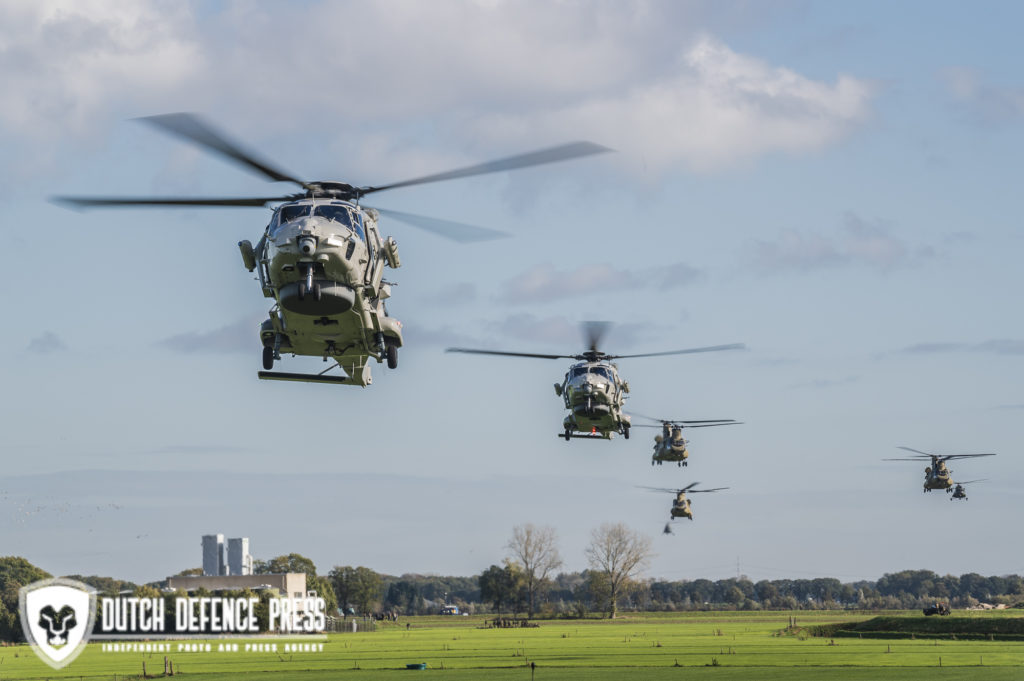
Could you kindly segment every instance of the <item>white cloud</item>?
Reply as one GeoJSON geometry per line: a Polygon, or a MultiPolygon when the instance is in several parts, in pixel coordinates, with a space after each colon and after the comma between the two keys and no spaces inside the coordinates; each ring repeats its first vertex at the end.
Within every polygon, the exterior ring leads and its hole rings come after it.
{"type": "Polygon", "coordinates": [[[751,257],[755,268],[763,273],[771,273],[785,271],[803,271],[842,266],[868,266],[884,271],[888,271],[909,264],[914,257],[929,257],[934,254],[930,246],[920,246],[913,249],[904,241],[892,235],[890,227],[880,221],[869,222],[852,213],[846,213],[842,227],[833,235],[803,232],[795,229],[784,230],[775,241],[755,241],[751,251],[751,257]]]}
{"type": "Polygon", "coordinates": [[[965,107],[969,114],[983,124],[1001,124],[1024,120],[1024,88],[994,85],[986,82],[978,72],[964,67],[955,67],[943,71],[942,77],[949,93],[957,103],[965,107]]]}
{"type": "Polygon", "coordinates": [[[702,276],[701,271],[685,263],[677,263],[642,271],[633,271],[618,269],[608,263],[587,264],[571,270],[560,270],[550,263],[544,263],[535,266],[503,283],[499,299],[507,303],[530,303],[601,294],[611,291],[634,289],[652,285],[665,289],[675,288],[693,283],[702,276]]]}
{"type": "Polygon", "coordinates": [[[700,171],[713,170],[775,152],[802,153],[833,143],[868,117],[872,88],[864,81],[843,74],[830,84],[734,51],[714,37],[697,33],[715,11],[702,3],[452,2],[317,2],[301,4],[231,3],[218,6],[124,0],[44,0],[0,5],[0,76],[13,96],[0,101],[0,128],[14,136],[27,132],[60,149],[62,137],[95,137],[97,120],[165,111],[199,110],[237,130],[242,137],[322,129],[317,147],[347,158],[345,166],[389,177],[397,160],[410,175],[452,164],[587,137],[620,150],[623,164],[659,170],[681,164],[700,171]]]}
{"type": "Polygon", "coordinates": [[[134,2],[130,0],[33,0],[0,4],[0,70],[7,95],[0,100],[0,127],[38,138],[70,132],[88,136],[98,118],[131,102],[140,103],[162,92],[179,92],[199,73],[200,50],[187,4],[175,2],[134,2]]]}
{"type": "Polygon", "coordinates": [[[640,79],[616,91],[593,94],[563,107],[517,114],[498,114],[482,120],[480,130],[502,130],[507,137],[524,136],[539,129],[552,139],[569,134],[600,141],[628,154],[631,162],[658,170],[681,162],[696,171],[713,171],[771,152],[799,153],[816,150],[836,141],[868,117],[872,88],[867,82],[843,75],[832,85],[812,80],[794,72],[733,51],[719,41],[706,35],[686,50],[674,73],[650,80],[640,79]]]}

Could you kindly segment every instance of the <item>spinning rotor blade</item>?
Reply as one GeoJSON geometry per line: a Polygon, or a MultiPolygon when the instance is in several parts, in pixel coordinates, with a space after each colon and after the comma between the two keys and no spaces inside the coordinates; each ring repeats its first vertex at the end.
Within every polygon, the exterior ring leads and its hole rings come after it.
{"type": "Polygon", "coordinates": [[[174,113],[145,117],[138,119],[225,156],[275,181],[287,181],[306,188],[306,183],[273,167],[268,163],[259,159],[253,154],[242,149],[240,145],[229,141],[195,114],[185,113],[174,113]]]}
{"type": "Polygon", "coordinates": [[[981,453],[979,454],[962,454],[948,455],[940,457],[940,460],[944,461],[956,459],[971,458],[981,457],[986,456],[993,456],[997,454],[993,453],[981,453]]]}
{"type": "Polygon", "coordinates": [[[912,458],[887,458],[881,459],[884,461],[906,461],[919,462],[939,457],[933,457],[925,455],[920,457],[912,458]]]}
{"type": "Polygon", "coordinates": [[[680,490],[675,489],[655,487],[645,486],[639,486],[638,484],[637,488],[646,489],[650,491],[665,493],[677,494],[680,490]]]}
{"type": "Polygon", "coordinates": [[[964,485],[988,481],[988,479],[975,479],[977,480],[972,480],[960,482],[955,482],[955,484],[964,485]]]}
{"type": "Polygon", "coordinates": [[[509,237],[508,233],[467,224],[386,209],[374,208],[381,214],[430,232],[459,242],[472,242],[490,240],[509,237]]]}
{"type": "Polygon", "coordinates": [[[585,343],[589,348],[589,351],[594,353],[598,352],[598,348],[603,338],[611,328],[612,324],[606,321],[586,321],[581,323],[581,329],[584,335],[585,343]]]}
{"type": "Polygon", "coordinates": [[[938,455],[931,454],[914,449],[904,446],[898,446],[897,448],[916,453],[917,454],[930,457],[934,457],[938,455]]]}
{"type": "Polygon", "coordinates": [[[623,355],[609,355],[602,357],[604,359],[634,358],[696,353],[742,349],[746,348],[745,344],[734,344],[677,350],[671,351],[639,354],[623,355]]]}
{"type": "Polygon", "coordinates": [[[723,490],[730,489],[729,487],[722,487],[720,488],[715,488],[703,490],[693,489],[689,490],[690,493],[699,493],[714,492],[723,490]]]}
{"type": "Polygon", "coordinates": [[[365,187],[358,190],[360,196],[370,193],[403,187],[467,177],[516,169],[562,161],[599,153],[609,152],[611,149],[589,142],[582,141],[558,146],[458,169],[385,185],[365,187]]]}
{"type": "Polygon", "coordinates": [[[462,348],[447,348],[445,352],[454,352],[472,354],[478,354],[506,356],[551,359],[573,359],[575,356],[561,355],[555,355],[532,353],[524,353],[476,349],[462,348]]]}
{"type": "Polygon", "coordinates": [[[190,207],[263,207],[271,203],[292,200],[294,196],[278,197],[250,198],[202,198],[180,197],[154,198],[110,197],[73,197],[57,196],[50,200],[74,208],[117,207],[140,207],[151,206],[156,207],[167,206],[190,207]]]}

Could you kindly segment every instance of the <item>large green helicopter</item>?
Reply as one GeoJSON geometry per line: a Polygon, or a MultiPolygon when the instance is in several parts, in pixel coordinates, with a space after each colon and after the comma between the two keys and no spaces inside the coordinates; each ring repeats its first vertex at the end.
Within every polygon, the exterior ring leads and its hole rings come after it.
{"type": "Polygon", "coordinates": [[[678,466],[686,466],[689,455],[686,445],[690,442],[683,437],[683,428],[696,428],[735,425],[743,423],[731,419],[709,420],[665,420],[636,414],[632,415],[657,422],[661,425],[634,424],[634,427],[662,428],[662,433],[655,436],[654,452],[652,456],[652,465],[661,465],[665,462],[676,462],[678,466]]]}
{"type": "Polygon", "coordinates": [[[370,385],[370,358],[396,369],[403,340],[401,323],[386,312],[385,301],[392,295],[391,283],[384,279],[384,268],[398,268],[400,263],[396,240],[381,235],[377,222],[382,215],[458,241],[476,241],[505,236],[500,231],[359,204],[363,196],[392,189],[529,167],[605,152],[609,149],[589,142],[577,142],[445,172],[377,186],[357,186],[335,181],[306,181],[284,172],[232,141],[193,114],[177,113],[140,119],[148,123],[238,163],[272,181],[293,183],[301,188],[299,193],[245,198],[191,197],[58,197],[56,201],[78,208],[113,207],[275,207],[259,242],[242,241],[238,244],[245,269],[257,273],[263,296],[275,302],[259,330],[264,371],[257,373],[263,379],[370,385]],[[319,374],[270,372],[283,353],[319,357],[335,363],[319,374]],[[337,367],[347,375],[325,375],[337,367]]]}
{"type": "Polygon", "coordinates": [[[622,411],[630,385],[619,377],[617,366],[610,361],[615,359],[649,357],[740,349],[746,345],[734,344],[627,355],[611,355],[599,350],[598,346],[612,324],[608,322],[591,322],[580,324],[589,349],[583,353],[566,355],[516,352],[462,348],[447,348],[448,352],[548,359],[568,359],[579,360],[577,364],[572,365],[561,383],[554,384],[555,393],[563,398],[565,407],[570,412],[563,420],[563,432],[559,436],[568,441],[575,438],[610,439],[619,432],[628,440],[631,424],[631,417],[622,411]]]}
{"type": "Polygon", "coordinates": [[[903,446],[897,448],[915,453],[917,456],[900,458],[888,458],[884,461],[930,461],[930,465],[925,467],[925,478],[923,489],[925,493],[935,490],[944,490],[948,493],[956,491],[953,498],[966,499],[966,494],[963,485],[973,482],[979,482],[979,480],[967,481],[957,485],[952,478],[952,471],[947,467],[945,462],[949,460],[992,456],[996,453],[940,455],[932,454],[903,446]]]}

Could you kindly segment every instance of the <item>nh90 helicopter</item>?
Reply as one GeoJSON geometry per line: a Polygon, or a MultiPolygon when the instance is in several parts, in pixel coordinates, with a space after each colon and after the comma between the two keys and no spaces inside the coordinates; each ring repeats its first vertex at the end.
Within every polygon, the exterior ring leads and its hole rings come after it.
{"type": "Polygon", "coordinates": [[[984,481],[987,479],[980,479],[976,480],[973,480],[956,483],[949,500],[962,500],[966,501],[968,499],[966,491],[965,485],[984,481]]]}
{"type": "Polygon", "coordinates": [[[676,496],[670,511],[672,521],[673,520],[685,517],[693,521],[693,516],[690,500],[686,496],[687,493],[707,493],[730,489],[727,487],[707,489],[693,489],[701,483],[695,482],[681,489],[659,488],[642,486],[642,488],[657,492],[675,494],[676,496]]]}
{"type": "Polygon", "coordinates": [[[177,113],[140,119],[234,161],[274,181],[290,182],[303,188],[301,193],[280,196],[245,198],[146,197],[59,197],[55,200],[76,207],[265,207],[279,203],[256,246],[247,240],[238,243],[245,269],[257,273],[263,296],[275,302],[259,330],[264,371],[257,373],[263,379],[368,385],[372,382],[369,359],[397,368],[399,348],[403,346],[402,324],[386,312],[385,301],[391,296],[391,284],[384,279],[384,269],[400,267],[397,243],[392,237],[383,237],[377,224],[381,214],[458,241],[475,241],[504,236],[501,232],[450,221],[359,205],[365,195],[391,189],[528,167],[610,151],[590,142],[577,142],[455,170],[384,185],[357,187],[340,181],[303,181],[278,169],[228,139],[193,114],[177,113]],[[283,353],[319,357],[335,363],[319,374],[270,372],[283,353]],[[333,368],[342,368],[346,376],[324,375],[333,368]]]}
{"type": "Polygon", "coordinates": [[[614,359],[647,357],[728,350],[745,348],[744,344],[734,344],[650,353],[626,355],[611,355],[598,350],[598,344],[611,325],[607,322],[584,322],[581,327],[590,349],[580,354],[568,355],[541,354],[462,348],[447,348],[448,352],[548,359],[568,359],[579,360],[569,370],[561,383],[554,384],[555,393],[562,398],[569,413],[563,420],[563,433],[558,436],[568,441],[573,438],[610,439],[618,432],[629,439],[631,417],[622,411],[630,384],[620,378],[617,366],[610,361],[614,359]]]}
{"type": "Polygon", "coordinates": [[[689,455],[686,445],[690,442],[684,438],[682,432],[683,428],[692,428],[737,425],[742,423],[734,420],[670,420],[656,419],[651,417],[636,415],[642,418],[660,422],[661,426],[641,424],[634,426],[639,427],[662,428],[662,433],[655,436],[654,452],[652,458],[652,465],[661,465],[665,462],[676,462],[678,466],[686,466],[689,455]]]}
{"type": "Polygon", "coordinates": [[[935,490],[944,490],[948,493],[954,492],[954,484],[960,489],[955,491],[963,494],[954,498],[967,498],[962,485],[978,481],[970,481],[957,485],[952,478],[952,471],[947,467],[945,462],[949,460],[990,456],[996,455],[993,453],[938,455],[931,454],[903,446],[897,448],[915,453],[917,455],[912,457],[883,459],[887,461],[930,461],[930,465],[925,467],[925,478],[923,489],[925,493],[935,490]]]}

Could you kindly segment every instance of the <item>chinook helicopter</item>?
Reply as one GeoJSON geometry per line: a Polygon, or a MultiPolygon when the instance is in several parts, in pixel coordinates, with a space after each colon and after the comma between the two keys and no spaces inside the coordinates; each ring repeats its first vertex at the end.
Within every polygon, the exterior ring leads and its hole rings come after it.
{"type": "MultiPolygon", "coordinates": [[[[944,490],[948,493],[953,492],[955,483],[951,476],[952,472],[944,463],[949,460],[990,456],[996,455],[993,453],[938,455],[931,454],[903,446],[897,448],[915,453],[917,456],[902,458],[891,458],[883,460],[890,461],[930,461],[930,465],[925,468],[925,478],[923,489],[925,493],[939,489],[944,490]]],[[[954,497],[966,499],[966,494],[961,485],[968,483],[961,483],[959,491],[963,493],[962,497],[954,497]]]]}
{"type": "Polygon", "coordinates": [[[676,498],[670,511],[672,520],[685,517],[692,521],[693,517],[690,500],[686,496],[687,492],[691,493],[709,493],[729,489],[729,487],[706,489],[693,489],[701,483],[695,482],[681,489],[660,488],[643,486],[640,487],[651,491],[676,494],[676,498]]]}
{"type": "Polygon", "coordinates": [[[615,433],[620,433],[628,440],[631,424],[631,417],[622,410],[630,385],[619,377],[617,366],[610,361],[614,359],[646,357],[742,349],[745,345],[735,344],[628,355],[610,355],[599,350],[598,346],[612,324],[608,322],[583,322],[581,328],[589,349],[582,353],[570,355],[541,354],[461,348],[447,348],[447,352],[550,359],[571,359],[579,361],[570,368],[562,382],[554,384],[555,394],[563,398],[565,407],[570,412],[563,420],[564,432],[558,435],[568,441],[573,438],[612,439],[615,433]]]}
{"type": "Polygon", "coordinates": [[[383,215],[458,241],[475,241],[507,236],[499,231],[359,204],[364,195],[392,189],[535,166],[610,151],[591,142],[577,142],[468,167],[383,185],[358,187],[340,181],[303,181],[272,166],[227,138],[193,114],[179,113],[148,117],[141,120],[238,163],[270,180],[296,183],[303,191],[279,196],[243,198],[149,197],[55,197],[55,201],[77,208],[191,206],[274,207],[269,223],[255,246],[247,240],[238,243],[244,268],[257,274],[263,295],[275,301],[259,330],[264,371],[257,372],[260,379],[368,385],[372,382],[369,359],[397,369],[399,348],[403,346],[402,324],[388,314],[384,303],[391,295],[391,282],[384,280],[384,268],[399,268],[400,262],[396,239],[382,236],[377,221],[383,215]],[[270,372],[284,354],[320,357],[335,363],[319,374],[270,372]],[[325,375],[337,367],[346,375],[325,375]]]}
{"type": "Polygon", "coordinates": [[[682,432],[683,428],[691,428],[736,425],[742,424],[734,420],[666,420],[634,414],[636,416],[654,421],[660,422],[661,426],[655,425],[638,424],[634,427],[662,428],[662,434],[655,436],[654,453],[652,457],[652,465],[660,465],[664,462],[676,462],[678,466],[686,466],[689,454],[685,446],[689,441],[684,438],[682,432]]]}

